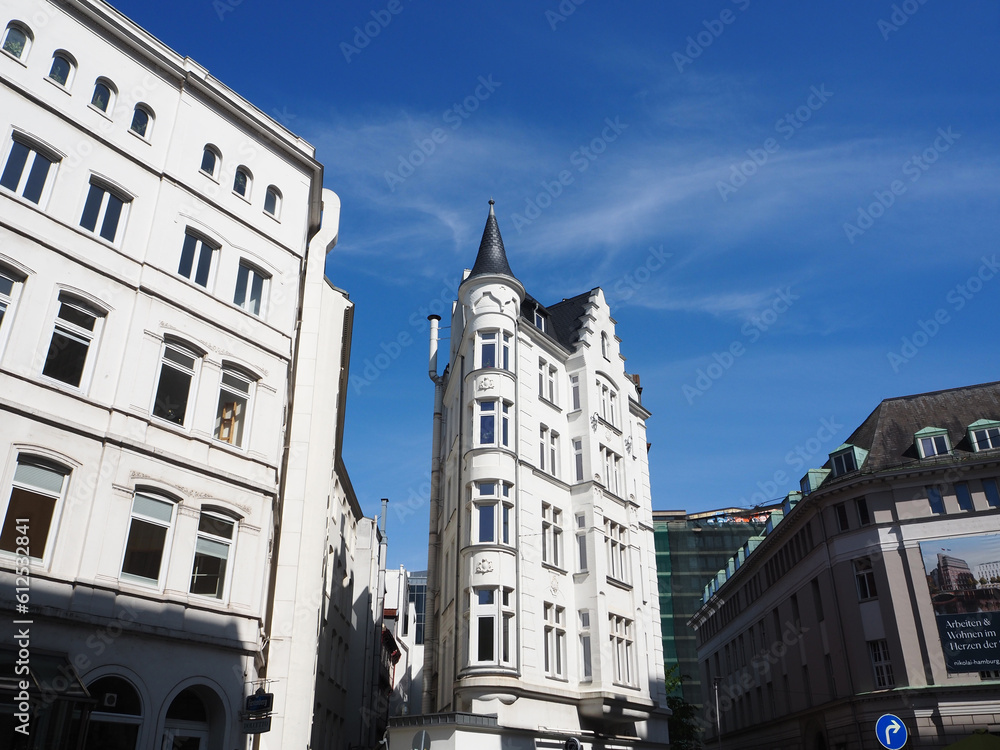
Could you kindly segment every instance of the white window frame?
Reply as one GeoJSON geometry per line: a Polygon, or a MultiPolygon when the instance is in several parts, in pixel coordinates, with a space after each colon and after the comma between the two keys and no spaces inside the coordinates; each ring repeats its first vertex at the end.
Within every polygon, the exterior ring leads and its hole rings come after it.
{"type": "Polygon", "coordinates": [[[571,410],[574,411],[581,409],[580,375],[575,374],[570,376],[571,392],[571,410]]]}
{"type": "Polygon", "coordinates": [[[586,518],[586,514],[575,514],[576,528],[577,560],[578,573],[585,573],[589,571],[587,546],[588,540],[586,518]]]}
{"type": "Polygon", "coordinates": [[[943,432],[942,434],[919,437],[917,441],[919,450],[920,458],[924,459],[951,454],[951,446],[949,436],[943,432]]]}
{"type": "Polygon", "coordinates": [[[217,424],[213,426],[213,439],[236,448],[245,449],[250,443],[250,427],[257,381],[255,377],[241,369],[228,365],[224,365],[220,372],[219,391],[219,398],[216,411],[216,420],[217,424]],[[223,409],[224,405],[233,402],[223,400],[228,394],[237,399],[245,399],[243,412],[238,421],[233,423],[240,425],[241,439],[237,440],[235,435],[231,432],[228,440],[222,436],[224,424],[224,418],[223,409]],[[240,385],[247,385],[245,390],[241,389],[240,385]]]}
{"type": "Polygon", "coordinates": [[[88,106],[101,114],[110,118],[114,110],[118,95],[117,88],[113,82],[104,77],[98,77],[95,81],[91,96],[91,100],[88,106]],[[103,109],[93,103],[96,96],[98,86],[103,86],[108,92],[108,101],[106,105],[103,109]]]}
{"type": "Polygon", "coordinates": [[[626,585],[630,584],[630,569],[628,527],[606,518],[604,522],[605,532],[605,540],[607,563],[607,577],[626,585]]]}
{"type": "Polygon", "coordinates": [[[132,200],[132,197],[111,186],[102,180],[93,176],[89,182],[89,187],[79,225],[83,229],[93,234],[95,238],[117,246],[124,235],[132,200]],[[116,221],[114,225],[114,233],[111,239],[105,236],[106,227],[105,223],[108,219],[108,212],[112,196],[122,204],[116,221]],[[98,206],[93,228],[84,223],[87,216],[87,209],[96,193],[100,193],[98,206]]]}
{"type": "Polygon", "coordinates": [[[198,382],[201,366],[202,355],[190,346],[174,339],[165,339],[161,347],[156,380],[152,393],[149,411],[150,417],[162,423],[169,424],[176,428],[189,430],[193,421],[198,382]],[[165,369],[180,373],[189,377],[188,389],[183,418],[181,422],[155,413],[160,384],[165,369]],[[169,349],[175,357],[186,357],[194,360],[190,367],[174,358],[167,357],[169,349]]]}
{"type": "Polygon", "coordinates": [[[0,357],[2,357],[6,342],[9,336],[9,332],[12,327],[14,312],[17,307],[25,277],[21,274],[16,272],[0,262],[0,357]]]}
{"type": "Polygon", "coordinates": [[[628,686],[634,686],[636,681],[634,671],[633,662],[634,642],[633,621],[610,612],[609,617],[609,636],[612,654],[613,668],[613,683],[628,686]]]}
{"type": "Polygon", "coordinates": [[[199,169],[201,173],[216,182],[218,182],[222,167],[222,157],[221,152],[217,147],[212,144],[207,144],[203,147],[202,160],[199,169]],[[211,169],[205,169],[205,160],[209,154],[212,158],[211,169]]]}
{"type": "Polygon", "coordinates": [[[177,276],[211,293],[214,284],[220,247],[216,242],[208,239],[203,235],[190,229],[186,229],[180,257],[177,267],[177,276]],[[193,243],[191,263],[187,276],[182,270],[185,262],[185,257],[190,243],[193,243]],[[208,268],[204,284],[197,280],[202,266],[207,252],[208,268]]]}
{"type": "Polygon", "coordinates": [[[150,490],[138,489],[133,493],[132,505],[130,510],[128,527],[125,536],[119,568],[119,580],[128,583],[154,588],[162,592],[166,584],[169,562],[177,516],[178,504],[170,498],[150,490]],[[157,579],[150,579],[140,575],[126,572],[124,567],[128,553],[128,545],[132,529],[132,523],[137,520],[140,522],[166,529],[163,540],[163,548],[161,553],[157,579]],[[138,496],[163,504],[171,505],[171,519],[167,521],[136,511],[135,501],[138,496]]]}
{"type": "Polygon", "coordinates": [[[0,49],[5,54],[24,65],[34,40],[33,35],[29,27],[18,21],[11,21],[7,26],[4,33],[2,45],[0,43],[0,49]],[[16,30],[24,36],[23,47],[19,55],[7,49],[7,47],[11,30],[16,30]]]}
{"type": "Polygon", "coordinates": [[[146,103],[140,102],[134,106],[131,120],[129,126],[129,132],[135,136],[147,142],[151,141],[151,136],[155,120],[155,115],[153,110],[146,103]],[[146,122],[142,132],[136,129],[136,122],[137,112],[142,112],[146,117],[146,122]]]}
{"type": "Polygon", "coordinates": [[[624,493],[624,483],[622,475],[622,463],[621,456],[606,446],[602,445],[600,447],[604,473],[603,477],[605,488],[614,495],[621,497],[624,493]]]}
{"type": "Polygon", "coordinates": [[[615,388],[600,378],[597,378],[596,384],[600,397],[600,417],[606,422],[614,427],[618,426],[619,422],[617,418],[617,393],[615,388]]]}
{"type": "Polygon", "coordinates": [[[474,446],[479,447],[489,447],[508,448],[510,440],[510,427],[511,403],[502,399],[478,399],[475,406],[475,421],[474,446]],[[493,416],[493,441],[484,441],[484,418],[493,416]]]}
{"type": "Polygon", "coordinates": [[[234,173],[233,184],[233,188],[232,192],[239,197],[249,202],[252,196],[253,174],[245,165],[239,165],[234,173]],[[241,193],[237,188],[237,180],[241,172],[246,178],[245,190],[241,193]]]}
{"type": "Polygon", "coordinates": [[[274,185],[269,185],[265,193],[264,213],[276,220],[280,220],[281,209],[282,205],[282,195],[280,190],[274,185]],[[267,208],[268,203],[271,199],[272,195],[274,203],[272,211],[267,208]]]}
{"type": "Polygon", "coordinates": [[[53,52],[49,71],[46,75],[46,79],[54,84],[67,91],[70,90],[74,81],[78,65],[74,56],[64,49],[58,49],[53,52]],[[57,58],[61,59],[68,65],[69,69],[67,72],[65,81],[60,81],[52,76],[52,72],[57,58]]]}
{"type": "Polygon", "coordinates": [[[856,456],[853,447],[830,456],[833,470],[833,476],[838,477],[857,470],[858,469],[856,456]]]}
{"type": "Polygon", "coordinates": [[[565,608],[550,602],[543,602],[544,621],[543,646],[543,670],[547,677],[559,679],[565,679],[567,658],[566,647],[566,621],[565,608]]]}
{"type": "Polygon", "coordinates": [[[583,442],[581,437],[577,439],[573,439],[572,444],[573,445],[575,481],[584,481],[584,469],[583,442]]]}
{"type": "Polygon", "coordinates": [[[14,551],[0,550],[0,555],[22,557],[16,552],[21,545],[17,543],[22,530],[28,531],[28,557],[47,566],[51,560],[71,473],[70,469],[45,458],[25,451],[18,454],[10,484],[2,500],[2,514],[0,514],[0,532],[7,525],[10,502],[15,488],[51,499],[53,503],[53,510],[45,538],[41,546],[43,550],[41,556],[35,552],[39,547],[35,535],[38,529],[29,523],[27,529],[21,529],[19,521],[25,520],[16,517],[10,520],[14,523],[14,551]],[[32,467],[46,472],[47,477],[55,478],[59,474],[62,478],[59,489],[32,482],[24,474],[30,474],[32,467]],[[20,471],[22,465],[30,468],[20,471]]]}
{"type": "Polygon", "coordinates": [[[534,312],[534,324],[537,329],[543,332],[546,330],[545,323],[546,325],[546,319],[544,315],[536,308],[534,312]]]}
{"type": "Polygon", "coordinates": [[[563,569],[563,514],[562,510],[548,503],[542,502],[542,532],[541,536],[542,550],[542,563],[561,569],[563,569]]]}
{"type": "Polygon", "coordinates": [[[12,133],[4,155],[3,167],[0,171],[0,178],[5,178],[16,144],[29,151],[13,188],[8,185],[0,186],[4,190],[27,202],[37,206],[42,210],[46,208],[53,189],[62,158],[61,154],[45,144],[20,132],[16,131],[12,133]],[[39,159],[49,163],[36,201],[24,194],[36,167],[40,164],[39,159]]]}
{"type": "Polygon", "coordinates": [[[987,425],[969,429],[970,441],[973,445],[975,452],[978,452],[1000,448],[1000,426],[996,425],[987,425]]]}
{"type": "Polygon", "coordinates": [[[603,358],[610,361],[610,353],[609,338],[606,332],[601,332],[601,353],[603,358]]]}
{"type": "Polygon", "coordinates": [[[878,598],[874,567],[870,558],[860,558],[852,561],[852,568],[854,573],[858,598],[859,602],[870,601],[878,598]]]}
{"type": "Polygon", "coordinates": [[[196,533],[196,541],[192,556],[191,573],[188,590],[191,595],[225,604],[229,601],[235,558],[240,522],[238,518],[210,509],[203,508],[200,512],[198,529],[196,533]],[[196,567],[198,556],[198,542],[202,539],[209,543],[225,546],[227,551],[226,564],[222,582],[222,589],[218,596],[197,593],[193,592],[196,567]],[[232,535],[228,539],[211,531],[202,529],[202,517],[217,520],[232,524],[232,535]]]}
{"type": "Polygon", "coordinates": [[[868,641],[869,653],[873,670],[874,687],[879,688],[892,688],[896,685],[890,656],[886,639],[879,639],[868,641]]]}
{"type": "Polygon", "coordinates": [[[482,330],[477,332],[476,359],[476,364],[479,369],[508,369],[501,366],[502,362],[501,358],[502,354],[500,343],[501,339],[502,332],[497,330],[482,330]],[[487,349],[492,346],[492,364],[487,364],[488,358],[486,355],[487,349]]]}
{"type": "Polygon", "coordinates": [[[559,477],[559,434],[554,430],[548,430],[548,447],[549,473],[554,477],[559,477]]]}
{"type": "Polygon", "coordinates": [[[497,587],[486,586],[471,588],[471,620],[469,652],[469,661],[473,664],[499,664],[499,632],[502,626],[498,599],[501,593],[497,587]],[[483,620],[492,620],[491,642],[489,646],[493,656],[482,657],[482,645],[479,640],[482,633],[482,624],[483,620]]]}
{"type": "Polygon", "coordinates": [[[95,307],[76,296],[66,292],[60,292],[57,298],[57,306],[52,325],[52,332],[49,338],[49,348],[39,371],[40,377],[46,381],[84,392],[88,390],[95,366],[96,350],[106,318],[106,312],[95,307]],[[66,338],[86,345],[86,353],[78,384],[74,384],[45,374],[46,367],[53,344],[53,339],[58,332],[66,338]],[[60,316],[63,305],[94,318],[94,327],[88,330],[60,316]]]}
{"type": "Polygon", "coordinates": [[[271,277],[257,266],[244,259],[240,261],[238,268],[237,283],[234,292],[234,304],[255,317],[261,318],[265,317],[267,299],[271,277]],[[258,278],[260,282],[259,299],[257,309],[253,309],[252,300],[252,294],[253,286],[258,278]],[[239,298],[241,279],[245,274],[246,280],[242,282],[244,297],[242,303],[239,298]]]}

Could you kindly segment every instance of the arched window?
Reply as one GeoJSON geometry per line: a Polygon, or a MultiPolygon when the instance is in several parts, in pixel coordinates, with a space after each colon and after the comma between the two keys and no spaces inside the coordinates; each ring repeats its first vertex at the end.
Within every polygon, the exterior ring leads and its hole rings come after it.
{"type": "Polygon", "coordinates": [[[206,509],[201,510],[190,584],[190,593],[222,600],[227,598],[230,578],[231,564],[238,525],[237,520],[225,514],[206,509]]]}
{"type": "Polygon", "coordinates": [[[262,316],[265,298],[270,277],[243,259],[239,266],[234,299],[234,303],[248,312],[256,316],[262,316]]]}
{"type": "Polygon", "coordinates": [[[153,416],[181,426],[186,424],[193,406],[190,397],[192,385],[199,371],[200,355],[177,341],[169,340],[164,342],[161,358],[159,379],[152,408],[153,416]]]}
{"type": "Polygon", "coordinates": [[[215,439],[239,447],[244,446],[244,438],[256,380],[244,371],[230,366],[223,366],[215,427],[215,439]]]}
{"type": "Polygon", "coordinates": [[[125,546],[120,575],[123,580],[155,585],[159,585],[164,569],[175,515],[176,503],[167,498],[144,491],[136,491],[133,500],[129,530],[125,546]]]}
{"type": "Polygon", "coordinates": [[[32,558],[43,559],[56,524],[65,492],[69,470],[39,457],[23,454],[18,456],[10,493],[7,499],[2,530],[0,534],[0,550],[20,554],[19,549],[27,550],[24,554],[32,558]],[[30,540],[30,544],[24,542],[25,536],[30,540]]]}
{"type": "Polygon", "coordinates": [[[53,149],[24,134],[15,132],[11,137],[12,141],[0,179],[1,186],[44,208],[49,194],[54,183],[54,176],[60,157],[53,149]]]}
{"type": "Polygon", "coordinates": [[[97,703],[91,715],[85,750],[96,750],[100,748],[120,748],[124,750],[135,750],[142,721],[142,706],[140,698],[134,687],[120,676],[106,676],[98,679],[88,686],[88,690],[97,703]]]}
{"type": "Polygon", "coordinates": [[[252,184],[252,176],[249,170],[244,165],[237,168],[234,179],[233,192],[245,198],[250,199],[250,191],[252,184]]]}
{"type": "Polygon", "coordinates": [[[114,85],[107,79],[100,78],[96,80],[91,102],[91,106],[106,114],[113,110],[114,102],[117,93],[114,85]]]}
{"type": "Polygon", "coordinates": [[[609,339],[606,333],[602,331],[601,336],[601,350],[602,356],[606,359],[610,359],[609,339]]]}
{"type": "Polygon", "coordinates": [[[201,171],[214,178],[217,176],[217,171],[221,165],[221,155],[217,148],[211,145],[206,145],[203,151],[203,155],[201,165],[201,171]]]}
{"type": "Polygon", "coordinates": [[[267,188],[264,205],[264,212],[277,219],[279,217],[281,201],[281,192],[274,186],[272,185],[267,188]]]}
{"type": "Polygon", "coordinates": [[[53,325],[53,331],[45,361],[42,370],[42,375],[73,387],[85,389],[94,365],[95,356],[91,351],[94,342],[99,340],[106,313],[71,294],[64,292],[59,295],[59,307],[53,325]]]}
{"type": "Polygon", "coordinates": [[[20,60],[25,60],[33,40],[33,36],[30,30],[25,26],[17,22],[11,22],[7,27],[5,33],[2,46],[3,51],[20,60]]]}
{"type": "Polygon", "coordinates": [[[137,104],[135,107],[130,129],[135,134],[147,140],[151,137],[151,133],[154,117],[153,111],[143,104],[137,104]]]}
{"type": "Polygon", "coordinates": [[[61,50],[54,53],[48,78],[61,86],[67,88],[71,85],[76,66],[75,59],[67,52],[61,50]]]}

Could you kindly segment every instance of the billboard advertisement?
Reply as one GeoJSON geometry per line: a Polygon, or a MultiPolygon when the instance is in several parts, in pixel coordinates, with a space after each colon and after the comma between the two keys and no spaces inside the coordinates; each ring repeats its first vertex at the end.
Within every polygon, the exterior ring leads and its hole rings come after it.
{"type": "Polygon", "coordinates": [[[1000,534],[983,534],[968,537],[939,539],[920,543],[920,549],[948,673],[975,672],[1000,670],[1000,534]]]}

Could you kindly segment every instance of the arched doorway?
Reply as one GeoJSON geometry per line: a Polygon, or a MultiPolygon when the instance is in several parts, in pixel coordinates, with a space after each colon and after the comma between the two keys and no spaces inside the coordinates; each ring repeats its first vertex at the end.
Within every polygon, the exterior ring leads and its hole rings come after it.
{"type": "Polygon", "coordinates": [[[210,734],[209,716],[204,703],[195,688],[187,688],[175,697],[167,711],[162,750],[208,750],[210,734]]]}
{"type": "Polygon", "coordinates": [[[84,750],[136,750],[143,714],[141,700],[137,691],[129,682],[120,677],[111,675],[99,678],[88,686],[88,690],[97,703],[92,711],[84,750]]]}

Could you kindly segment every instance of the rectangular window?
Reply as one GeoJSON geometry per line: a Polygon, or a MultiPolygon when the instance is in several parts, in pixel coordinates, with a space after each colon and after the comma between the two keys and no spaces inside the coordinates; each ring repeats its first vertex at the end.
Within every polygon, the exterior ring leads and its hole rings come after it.
{"type": "Polygon", "coordinates": [[[976,451],[982,451],[996,448],[1000,448],[1000,428],[994,427],[989,428],[974,430],[973,433],[974,442],[976,451]]]}
{"type": "Polygon", "coordinates": [[[859,601],[863,601],[873,599],[877,597],[874,572],[871,561],[866,558],[854,560],[853,565],[854,569],[859,601]]]}
{"type": "Polygon", "coordinates": [[[502,333],[502,361],[501,365],[504,370],[510,371],[510,355],[511,335],[507,333],[502,333]]]}
{"type": "Polygon", "coordinates": [[[222,372],[214,438],[238,447],[243,446],[245,425],[254,381],[234,369],[224,369],[222,372]]]}
{"type": "Polygon", "coordinates": [[[561,548],[562,544],[562,511],[546,503],[542,503],[542,561],[553,566],[561,566],[562,562],[561,548]]]}
{"type": "Polygon", "coordinates": [[[851,472],[855,471],[857,468],[853,449],[844,452],[832,457],[832,461],[834,469],[834,476],[838,477],[851,472]]]}
{"type": "Polygon", "coordinates": [[[493,445],[496,441],[496,401],[482,401],[477,403],[480,411],[479,438],[480,445],[493,445]]]}
{"type": "Polygon", "coordinates": [[[939,490],[933,487],[926,488],[931,512],[935,514],[945,514],[945,509],[942,496],[939,490]]]}
{"type": "Polygon", "coordinates": [[[6,312],[13,302],[13,294],[16,282],[14,278],[6,272],[0,269],[0,330],[2,330],[2,325],[6,312]]]}
{"type": "Polygon", "coordinates": [[[612,578],[622,582],[628,582],[629,578],[627,528],[622,525],[605,518],[605,540],[607,556],[608,575],[612,578]]]}
{"type": "Polygon", "coordinates": [[[586,517],[582,514],[576,515],[576,534],[578,557],[578,572],[586,572],[588,569],[587,545],[586,522],[586,517]]]}
{"type": "Polygon", "coordinates": [[[81,387],[87,365],[90,346],[99,331],[100,314],[82,302],[64,295],[60,295],[60,304],[42,374],[75,387],[81,387]]]}
{"type": "Polygon", "coordinates": [[[871,522],[867,501],[865,497],[862,497],[855,500],[856,507],[860,525],[862,526],[869,525],[871,522]]]}
{"type": "Polygon", "coordinates": [[[601,453],[604,465],[604,483],[607,490],[612,493],[619,496],[623,495],[624,485],[621,473],[621,457],[605,446],[601,446],[601,453]]]}
{"type": "Polygon", "coordinates": [[[573,442],[574,457],[575,479],[577,481],[582,481],[584,476],[583,449],[582,439],[574,439],[573,442]]]}
{"type": "Polygon", "coordinates": [[[949,453],[948,439],[946,435],[939,435],[931,437],[920,438],[919,442],[922,456],[928,458],[949,453]]]}
{"type": "Polygon", "coordinates": [[[51,187],[50,174],[54,173],[53,166],[58,160],[39,152],[37,148],[22,142],[15,137],[0,179],[0,185],[33,203],[43,205],[43,196],[47,198],[47,187],[51,187]]]}
{"type": "Polygon", "coordinates": [[[134,497],[129,531],[122,566],[121,578],[146,583],[158,584],[169,532],[172,526],[174,510],[174,503],[137,492],[134,497]]]}
{"type": "Polygon", "coordinates": [[[985,495],[990,506],[996,508],[1000,508],[1000,491],[998,491],[997,481],[994,479],[984,479],[982,483],[985,495]]]}
{"type": "Polygon", "coordinates": [[[160,373],[152,411],[153,416],[183,426],[187,419],[191,387],[195,374],[195,368],[198,358],[195,353],[177,344],[165,343],[161,360],[160,373]]]}
{"type": "Polygon", "coordinates": [[[190,586],[190,593],[221,599],[225,598],[228,566],[236,525],[235,521],[218,515],[201,511],[190,586]]]}
{"type": "Polygon", "coordinates": [[[66,483],[67,472],[56,467],[25,457],[19,456],[0,534],[0,550],[18,554],[18,548],[27,548],[29,557],[43,560],[49,545],[49,539],[52,534],[66,483]],[[25,536],[28,543],[23,544],[25,536]]]}
{"type": "MultiPolygon", "coordinates": [[[[197,235],[187,232],[185,238],[178,269],[178,274],[205,288],[209,288],[214,253],[218,248],[197,235]]],[[[250,270],[241,264],[240,271],[240,277],[245,269],[250,270]]],[[[244,280],[244,300],[246,292],[246,285],[248,278],[244,280]]],[[[238,278],[237,297],[240,291],[238,278]]],[[[238,301],[235,303],[244,306],[242,302],[238,301]]]]}
{"type": "MultiPolygon", "coordinates": [[[[234,303],[248,312],[256,316],[262,316],[263,304],[268,276],[241,261],[239,267],[234,298],[234,303]]],[[[206,282],[200,285],[207,286],[207,277],[206,282]]]]}
{"type": "Polygon", "coordinates": [[[537,309],[534,313],[534,323],[535,327],[541,331],[545,331],[545,319],[543,315],[537,309]]]}
{"type": "Polygon", "coordinates": [[[634,685],[632,669],[633,648],[632,621],[610,613],[609,617],[610,631],[610,640],[613,662],[613,676],[614,682],[625,685],[634,685]]]}
{"type": "Polygon", "coordinates": [[[886,639],[881,639],[868,642],[869,649],[875,680],[875,687],[880,688],[890,688],[895,686],[893,671],[886,639]]]}
{"type": "Polygon", "coordinates": [[[817,620],[817,622],[822,622],[825,618],[820,585],[817,577],[811,580],[811,586],[817,620]]]}
{"type": "Polygon", "coordinates": [[[107,241],[113,243],[120,234],[119,229],[124,223],[130,201],[91,181],[80,225],[89,231],[94,232],[107,241]]]}
{"type": "Polygon", "coordinates": [[[966,511],[970,511],[974,510],[973,500],[967,483],[957,483],[955,486],[956,495],[960,509],[966,511]]]}
{"type": "Polygon", "coordinates": [[[549,443],[548,447],[549,453],[549,472],[554,476],[558,476],[558,433],[550,430],[549,433],[549,443]]]}
{"type": "Polygon", "coordinates": [[[546,458],[548,438],[548,428],[542,424],[539,431],[539,469],[544,471],[546,466],[546,458]]]}
{"type": "Polygon", "coordinates": [[[565,613],[565,608],[549,603],[544,603],[543,607],[545,622],[543,652],[544,671],[548,677],[565,677],[566,646],[565,613]]]}
{"type": "Polygon", "coordinates": [[[835,506],[838,525],[838,531],[843,532],[849,530],[850,526],[845,503],[839,503],[835,506]]]}
{"type": "Polygon", "coordinates": [[[579,375],[572,375],[570,378],[571,388],[572,410],[579,410],[581,407],[580,382],[579,375]]]}
{"type": "Polygon", "coordinates": [[[496,363],[497,337],[497,332],[484,332],[480,334],[480,368],[496,368],[496,363]]]}
{"type": "Polygon", "coordinates": [[[490,588],[475,588],[473,592],[473,605],[474,631],[476,638],[475,652],[477,662],[491,662],[496,661],[496,626],[497,612],[496,589],[490,588]]]}

